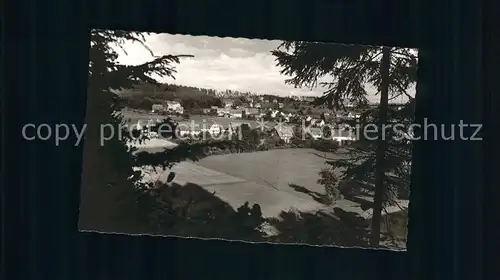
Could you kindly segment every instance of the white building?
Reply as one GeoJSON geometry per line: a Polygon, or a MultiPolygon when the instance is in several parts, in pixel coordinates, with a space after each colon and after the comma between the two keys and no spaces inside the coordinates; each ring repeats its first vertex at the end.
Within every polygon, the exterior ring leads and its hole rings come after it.
{"type": "Polygon", "coordinates": [[[323,136],[323,132],[321,128],[311,128],[309,129],[310,135],[314,140],[316,140],[321,139],[323,136]]]}
{"type": "Polygon", "coordinates": [[[362,116],[359,114],[357,114],[350,112],[347,114],[347,118],[350,119],[358,119],[362,116]]]}
{"type": "Polygon", "coordinates": [[[223,129],[220,125],[216,124],[212,124],[209,129],[210,130],[208,130],[211,135],[213,135],[217,136],[221,134],[223,129]]]}
{"type": "Polygon", "coordinates": [[[217,114],[220,118],[221,117],[229,116],[231,111],[229,108],[217,108],[217,114]]]}
{"type": "Polygon", "coordinates": [[[332,140],[337,141],[340,146],[341,146],[346,142],[356,141],[357,139],[353,131],[337,130],[333,130],[335,131],[332,131],[332,140]]]}
{"type": "Polygon", "coordinates": [[[153,104],[152,107],[152,112],[157,112],[164,111],[165,109],[164,105],[160,104],[153,104]]]}
{"type": "Polygon", "coordinates": [[[243,116],[243,110],[231,110],[230,113],[230,117],[235,118],[242,118],[243,116]]]}
{"type": "Polygon", "coordinates": [[[280,112],[278,110],[274,110],[272,111],[271,112],[271,116],[272,118],[276,118],[280,112]]]}
{"type": "Polygon", "coordinates": [[[224,103],[225,108],[229,108],[233,106],[234,102],[235,101],[229,100],[225,100],[223,101],[224,103]]]}
{"type": "Polygon", "coordinates": [[[181,137],[186,137],[190,136],[193,137],[198,136],[201,132],[200,126],[198,124],[194,124],[186,122],[182,122],[184,123],[179,123],[179,124],[177,128],[177,135],[181,137]]]}
{"type": "Polygon", "coordinates": [[[168,111],[172,111],[183,114],[183,108],[179,101],[167,101],[167,109],[168,111]]]}
{"type": "Polygon", "coordinates": [[[289,143],[294,134],[293,127],[289,126],[278,125],[274,128],[278,137],[284,141],[285,143],[289,143]]]}
{"type": "Polygon", "coordinates": [[[313,96],[301,96],[301,100],[305,102],[311,102],[315,100],[317,98],[313,96]]]}

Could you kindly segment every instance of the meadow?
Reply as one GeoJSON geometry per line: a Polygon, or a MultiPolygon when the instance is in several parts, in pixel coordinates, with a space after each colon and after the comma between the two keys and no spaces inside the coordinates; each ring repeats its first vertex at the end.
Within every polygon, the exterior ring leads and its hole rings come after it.
{"type": "Polygon", "coordinates": [[[319,152],[313,149],[278,149],[273,150],[249,153],[218,155],[208,157],[199,161],[198,164],[211,169],[215,170],[274,188],[281,191],[290,192],[295,192],[288,184],[293,184],[306,187],[312,191],[319,192],[323,192],[324,188],[316,182],[319,178],[318,172],[323,168],[327,167],[325,156],[329,159],[341,158],[339,154],[327,153],[319,152]]]}
{"type": "MultiPolygon", "coordinates": [[[[325,213],[332,213],[332,209],[337,207],[345,211],[355,213],[367,221],[371,219],[371,210],[363,210],[358,202],[345,199],[338,200],[332,205],[328,205],[324,199],[325,195],[324,186],[318,184],[319,171],[327,166],[325,161],[339,159],[345,156],[342,150],[336,153],[325,153],[310,149],[281,149],[257,152],[208,156],[196,162],[183,162],[164,172],[148,175],[146,180],[154,180],[165,181],[170,170],[176,173],[175,183],[182,184],[195,183],[236,209],[246,202],[260,204],[264,217],[273,218],[279,217],[285,211],[296,211],[304,213],[314,213],[319,210],[325,213]]],[[[403,238],[406,233],[406,214],[401,218],[402,213],[395,207],[389,207],[387,210],[389,214],[392,231],[403,238]]],[[[403,207],[408,207],[408,201],[401,201],[403,207]]],[[[386,222],[384,218],[382,229],[386,229],[386,222]]]]}

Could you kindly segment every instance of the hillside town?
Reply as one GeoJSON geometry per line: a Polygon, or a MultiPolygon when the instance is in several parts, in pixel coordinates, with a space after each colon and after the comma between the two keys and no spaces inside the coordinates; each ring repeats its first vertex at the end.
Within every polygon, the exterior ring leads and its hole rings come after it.
{"type": "MultiPolygon", "coordinates": [[[[292,137],[300,135],[304,132],[305,136],[316,140],[320,139],[334,141],[340,146],[356,140],[354,126],[364,112],[376,105],[368,105],[360,108],[350,104],[346,104],[344,109],[334,112],[324,106],[313,106],[316,96],[293,96],[283,97],[271,95],[252,95],[246,96],[240,95],[226,96],[221,98],[221,106],[201,107],[186,109],[182,106],[182,100],[169,100],[151,105],[151,110],[126,108],[125,113],[127,117],[129,111],[144,115],[140,118],[128,118],[131,129],[141,129],[145,130],[151,126],[162,122],[168,116],[177,123],[177,135],[183,138],[198,137],[204,132],[208,132],[210,136],[219,137],[223,134],[231,135],[235,134],[242,124],[246,124],[253,129],[257,128],[277,137],[285,143],[290,143],[292,137]],[[306,127],[308,131],[301,131],[306,127]]],[[[157,138],[158,134],[151,130],[151,138],[157,138]]],[[[399,103],[391,106],[400,107],[399,103]]]]}

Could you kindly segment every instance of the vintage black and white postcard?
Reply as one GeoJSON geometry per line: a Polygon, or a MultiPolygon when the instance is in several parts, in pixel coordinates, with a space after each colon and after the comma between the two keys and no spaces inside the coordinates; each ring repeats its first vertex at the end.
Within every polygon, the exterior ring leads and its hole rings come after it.
{"type": "Polygon", "coordinates": [[[406,246],[411,159],[412,124],[418,50],[396,47],[351,45],[329,43],[143,33],[106,30],[91,30],[91,37],[86,125],[80,213],[80,230],[114,233],[143,234],[272,243],[381,248],[404,250],[406,246]]]}

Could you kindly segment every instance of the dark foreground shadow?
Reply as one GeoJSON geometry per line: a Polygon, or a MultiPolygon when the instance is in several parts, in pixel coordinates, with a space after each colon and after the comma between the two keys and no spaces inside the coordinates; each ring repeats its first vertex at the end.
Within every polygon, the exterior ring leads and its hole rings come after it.
{"type": "Polygon", "coordinates": [[[295,191],[309,195],[314,200],[319,203],[326,205],[330,204],[329,203],[329,200],[327,196],[327,195],[317,192],[312,191],[302,186],[301,186],[294,184],[289,184],[290,187],[295,191]]]}
{"type": "Polygon", "coordinates": [[[262,239],[262,234],[259,228],[263,222],[262,213],[259,205],[251,205],[247,203],[235,210],[227,203],[198,185],[189,183],[185,185],[173,184],[170,186],[165,185],[159,190],[154,192],[154,195],[142,200],[142,211],[150,226],[148,229],[149,233],[164,235],[173,235],[189,237],[210,238],[218,238],[238,240],[258,241],[262,239]]]}
{"type": "Polygon", "coordinates": [[[355,247],[369,247],[368,239],[369,237],[368,222],[355,213],[347,212],[339,208],[335,208],[332,213],[319,212],[315,213],[296,212],[282,212],[279,218],[271,219],[269,221],[272,226],[276,228],[279,233],[277,235],[270,238],[273,242],[284,243],[300,243],[314,245],[331,245],[355,247]]]}
{"type": "Polygon", "coordinates": [[[138,210],[141,221],[140,231],[138,229],[123,233],[135,233],[204,238],[217,238],[256,242],[293,243],[316,245],[332,245],[354,247],[369,247],[368,241],[369,235],[369,222],[361,217],[357,213],[347,212],[339,208],[334,208],[331,213],[322,212],[312,213],[282,212],[278,218],[263,218],[260,206],[256,204],[245,203],[236,210],[226,202],[217,197],[217,193],[210,193],[202,187],[195,184],[188,184],[184,185],[174,184],[169,185],[164,184],[145,192],[138,200],[138,210]],[[273,228],[271,235],[265,230],[265,226],[273,228]]]}

